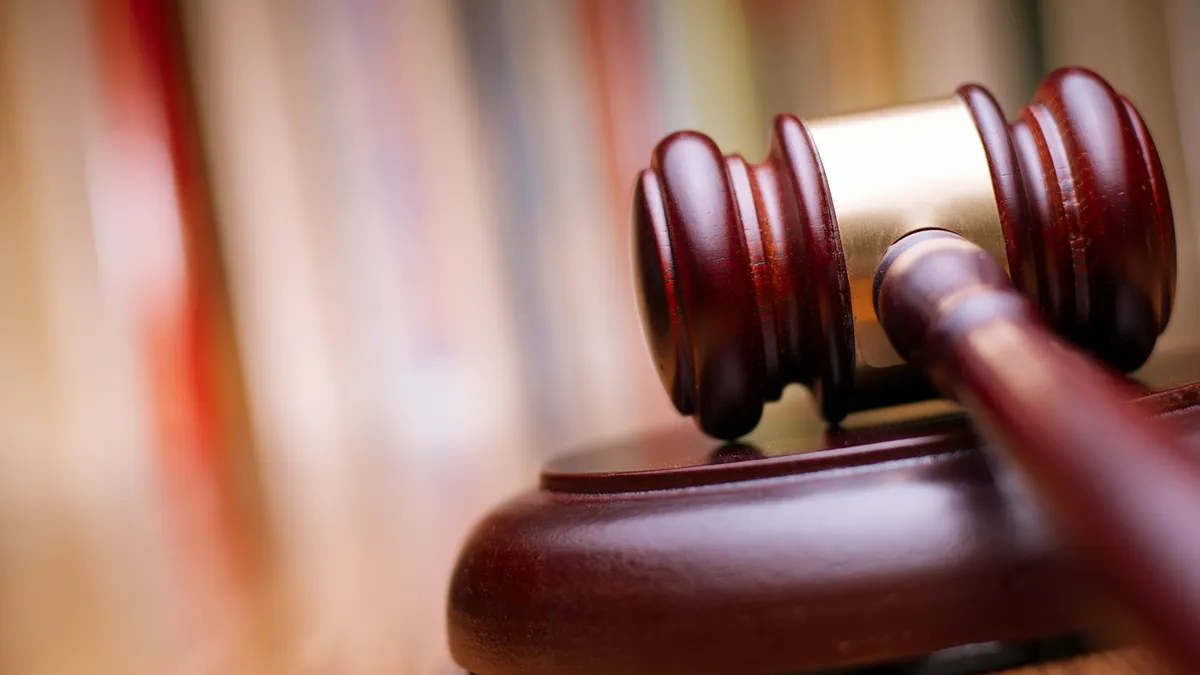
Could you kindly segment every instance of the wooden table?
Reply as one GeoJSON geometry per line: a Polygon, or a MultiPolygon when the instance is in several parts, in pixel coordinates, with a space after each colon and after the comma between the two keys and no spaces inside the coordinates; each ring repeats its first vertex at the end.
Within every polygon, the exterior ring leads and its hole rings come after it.
{"type": "Polygon", "coordinates": [[[1164,672],[1154,659],[1141,650],[1128,648],[1090,655],[1055,663],[1019,668],[1014,670],[1006,671],[1005,675],[1154,675],[1164,672]]]}

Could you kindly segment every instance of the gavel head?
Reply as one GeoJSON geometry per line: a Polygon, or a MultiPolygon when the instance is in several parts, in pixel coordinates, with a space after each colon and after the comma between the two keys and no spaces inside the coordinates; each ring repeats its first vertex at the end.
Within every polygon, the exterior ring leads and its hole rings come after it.
{"type": "Polygon", "coordinates": [[[694,416],[704,432],[720,438],[738,438],[758,424],[764,401],[776,400],[789,382],[809,386],[825,419],[835,423],[854,410],[892,400],[912,377],[879,325],[872,302],[874,276],[888,246],[915,230],[940,229],[960,234],[992,254],[1058,333],[1115,367],[1130,371],[1144,362],[1169,318],[1175,279],[1174,229],[1165,178],[1152,139],[1134,106],[1091,71],[1065,68],[1048,75],[1015,123],[1008,124],[993,97],[980,86],[966,85],[944,100],[805,122],[786,114],[775,119],[767,160],[751,165],[738,155],[723,156],[711,139],[696,132],[678,132],[661,141],[635,185],[631,219],[639,301],[646,336],[663,384],[680,413],[694,416]]]}

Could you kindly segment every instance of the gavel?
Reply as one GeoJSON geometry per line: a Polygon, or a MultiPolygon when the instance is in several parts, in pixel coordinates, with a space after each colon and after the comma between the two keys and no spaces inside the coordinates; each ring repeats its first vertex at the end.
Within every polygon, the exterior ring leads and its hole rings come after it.
{"type": "Polygon", "coordinates": [[[681,131],[662,140],[635,185],[631,220],[638,294],[647,341],[664,386],[679,413],[694,416],[702,431],[721,439],[737,439],[757,426],[765,401],[777,399],[785,385],[798,382],[810,388],[824,418],[834,425],[852,411],[899,401],[932,390],[963,405],[1003,462],[1014,465],[1064,539],[1144,632],[1182,672],[1200,672],[1200,471],[1196,456],[1166,427],[1128,405],[1129,392],[1114,371],[1131,371],[1146,361],[1170,317],[1175,281],[1175,235],[1165,176],[1151,136],[1133,104],[1090,70],[1064,68],[1049,75],[1011,125],[987,90],[970,84],[943,100],[805,122],[786,114],[775,119],[767,160],[755,165],[722,151],[704,134],[681,131]]]}

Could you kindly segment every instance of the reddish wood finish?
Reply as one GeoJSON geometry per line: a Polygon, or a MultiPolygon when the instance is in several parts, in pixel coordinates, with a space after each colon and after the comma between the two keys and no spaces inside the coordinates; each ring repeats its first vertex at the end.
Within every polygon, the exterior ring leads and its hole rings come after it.
{"type": "Polygon", "coordinates": [[[647,337],[663,383],[680,413],[694,415],[707,434],[732,438],[753,429],[761,416],[763,400],[777,400],[787,382],[802,382],[812,388],[827,419],[841,419],[849,409],[854,365],[853,333],[849,291],[839,237],[819,159],[806,129],[795,117],[783,115],[774,124],[768,161],[750,166],[740,156],[722,157],[710,138],[694,132],[680,132],[663,141],[655,151],[652,168],[643,172],[635,188],[632,218],[639,294],[647,337]]]}
{"type": "Polygon", "coordinates": [[[1142,120],[1131,104],[1091,71],[1066,68],[1049,75],[1014,124],[1007,126],[994,99],[978,85],[966,85],[958,91],[973,113],[987,152],[1008,246],[1008,260],[1016,287],[1035,301],[1056,331],[1118,368],[1130,371],[1143,363],[1169,319],[1176,275],[1173,219],[1160,160],[1142,120]]]}
{"type": "MultiPolygon", "coordinates": [[[[956,416],[853,431],[817,431],[728,447],[694,432],[642,438],[559,459],[544,469],[541,487],[504,504],[478,525],[465,545],[453,575],[448,614],[451,650],[458,663],[478,675],[761,675],[908,659],[938,649],[979,641],[1039,638],[1095,627],[1090,587],[1058,553],[1054,538],[1033,502],[994,471],[964,416],[956,416]]],[[[1143,398],[1141,408],[1158,414],[1200,448],[1200,384],[1143,398]]]]}
{"type": "MultiPolygon", "coordinates": [[[[1182,673],[1200,672],[1200,533],[1194,521],[1200,513],[1200,458],[1171,430],[1128,404],[1127,390],[1118,386],[1115,377],[1065,344],[1050,331],[1028,300],[1016,291],[1001,267],[979,247],[948,232],[926,231],[903,238],[888,251],[876,281],[876,308],[882,325],[899,353],[922,364],[943,394],[965,404],[976,423],[1028,480],[1039,502],[1103,586],[1140,625],[1144,637],[1163,651],[1182,673]]],[[[1137,336],[1156,325],[1157,317],[1134,313],[1128,330],[1105,347],[1132,349],[1120,336],[1137,336]]]]}
{"type": "MultiPolygon", "coordinates": [[[[777,399],[784,384],[797,381],[813,389],[825,418],[832,421],[873,402],[861,400],[854,390],[854,338],[841,242],[818,152],[802,122],[786,114],[776,119],[768,159],[754,166],[737,156],[724,157],[708,137],[692,132],[677,133],[662,141],[635,186],[632,221],[639,294],[646,335],[665,388],[681,413],[694,416],[703,431],[717,437],[734,439],[752,429],[760,417],[764,401],[777,399]]],[[[1066,68],[1049,75],[1015,124],[1007,125],[990,94],[973,84],[958,91],[974,116],[989,162],[1016,287],[1037,302],[1056,330],[1114,366],[1128,371],[1143,363],[1169,318],[1175,275],[1173,222],[1160,162],[1147,130],[1132,105],[1093,72],[1066,68]]]]}

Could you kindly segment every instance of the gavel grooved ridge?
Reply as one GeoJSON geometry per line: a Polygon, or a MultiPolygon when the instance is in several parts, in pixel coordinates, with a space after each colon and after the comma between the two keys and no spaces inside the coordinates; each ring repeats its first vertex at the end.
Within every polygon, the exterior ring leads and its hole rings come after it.
{"type": "Polygon", "coordinates": [[[638,293],[646,336],[663,384],[680,414],[693,415],[704,433],[728,440],[746,434],[760,421],[764,401],[777,400],[786,384],[798,382],[811,389],[826,420],[837,422],[851,411],[885,402],[915,381],[875,311],[875,279],[889,247],[916,232],[939,229],[962,237],[992,256],[1055,333],[1111,366],[1129,372],[1145,361],[1169,319],[1175,280],[1175,247],[1172,215],[1162,167],[1149,132],[1133,105],[1093,72],[1072,67],[1050,73],[1014,123],[1008,124],[994,98],[980,86],[966,85],[944,100],[806,122],[785,114],[774,120],[768,157],[759,165],[721,153],[709,137],[693,132],[677,132],[661,142],[635,184],[631,220],[638,293]]]}

